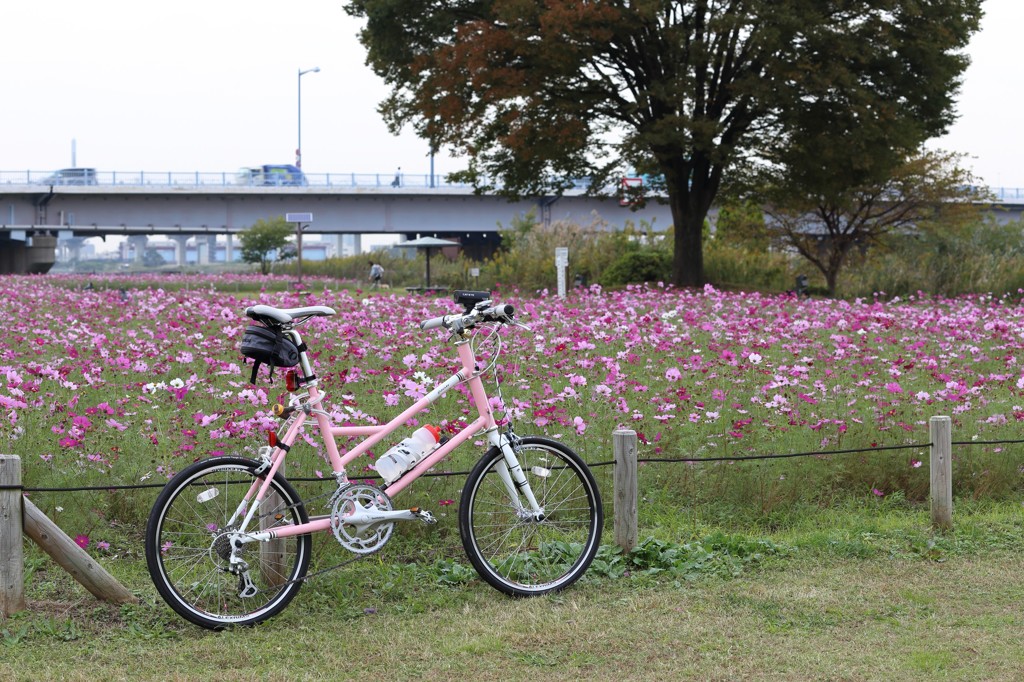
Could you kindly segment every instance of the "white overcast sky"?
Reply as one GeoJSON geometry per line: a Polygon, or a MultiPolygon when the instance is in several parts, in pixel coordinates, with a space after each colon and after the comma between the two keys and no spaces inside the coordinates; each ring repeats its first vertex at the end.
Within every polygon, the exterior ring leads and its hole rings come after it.
{"type": "MultiPolygon", "coordinates": [[[[391,173],[400,165],[405,173],[429,173],[428,147],[408,130],[399,138],[389,134],[375,110],[387,90],[365,64],[365,53],[355,36],[360,24],[344,14],[342,0],[177,0],[163,4],[130,0],[3,0],[0,4],[4,56],[0,60],[0,171],[29,170],[47,171],[72,165],[73,140],[76,164],[104,171],[233,171],[242,166],[293,162],[298,133],[298,69],[322,68],[302,77],[302,127],[303,169],[310,173],[391,173]]],[[[947,136],[929,146],[970,154],[969,166],[990,186],[1024,187],[1024,134],[1019,123],[1024,100],[1024,72],[1019,59],[1024,23],[1024,0],[986,0],[983,27],[968,49],[973,60],[959,96],[959,119],[947,136]]],[[[434,164],[438,174],[457,170],[461,164],[439,154],[434,164]]]]}

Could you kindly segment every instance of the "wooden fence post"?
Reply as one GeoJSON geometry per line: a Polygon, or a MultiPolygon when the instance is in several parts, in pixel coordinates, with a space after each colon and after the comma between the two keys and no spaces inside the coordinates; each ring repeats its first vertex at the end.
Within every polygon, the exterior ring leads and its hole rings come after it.
{"type": "Polygon", "coordinates": [[[625,429],[618,429],[613,432],[614,466],[614,525],[615,541],[626,553],[636,546],[638,533],[637,436],[636,431],[625,429]]]}
{"type": "Polygon", "coordinates": [[[25,608],[24,591],[24,570],[22,528],[22,501],[20,456],[0,454],[0,614],[7,616],[25,608]]]}
{"type": "MultiPolygon", "coordinates": [[[[260,571],[263,579],[268,586],[281,587],[287,580],[287,563],[286,556],[287,540],[283,538],[277,538],[266,542],[259,542],[260,571]]],[[[270,511],[285,507],[284,500],[275,491],[271,490],[264,499],[258,511],[260,515],[260,530],[264,531],[273,528],[277,522],[272,515],[265,515],[270,511]]],[[[279,469],[283,476],[284,461],[279,469]]]]}
{"type": "Polygon", "coordinates": [[[952,529],[952,512],[953,508],[952,485],[952,449],[951,418],[947,416],[932,416],[929,422],[929,430],[931,443],[930,452],[930,484],[931,518],[933,527],[947,531],[952,529]]]}
{"type": "Polygon", "coordinates": [[[96,597],[116,604],[133,603],[139,600],[123,586],[71,538],[67,536],[64,532],[28,499],[23,499],[24,532],[77,581],[96,597]]]}

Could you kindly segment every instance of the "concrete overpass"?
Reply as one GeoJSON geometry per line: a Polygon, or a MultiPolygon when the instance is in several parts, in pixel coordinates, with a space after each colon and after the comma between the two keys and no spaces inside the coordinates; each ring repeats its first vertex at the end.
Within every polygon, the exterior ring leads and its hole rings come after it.
{"type": "MultiPolygon", "coordinates": [[[[201,262],[208,261],[210,248],[203,247],[218,235],[227,235],[229,254],[233,235],[260,220],[292,213],[312,213],[313,220],[304,232],[340,235],[386,234],[406,237],[433,235],[459,240],[470,254],[485,255],[494,246],[499,225],[508,227],[514,219],[531,213],[545,223],[562,220],[620,229],[630,222],[663,231],[672,224],[669,207],[655,203],[635,212],[615,199],[588,197],[580,187],[560,197],[540,197],[511,202],[500,196],[475,194],[470,187],[440,182],[439,178],[408,176],[355,175],[311,176],[308,186],[254,186],[236,183],[231,174],[111,174],[106,179],[99,173],[94,184],[45,184],[19,174],[0,173],[0,251],[9,251],[18,243],[36,244],[39,238],[80,239],[95,236],[124,235],[144,241],[149,235],[166,235],[180,244],[183,255],[185,240],[196,242],[201,262]]],[[[22,272],[24,268],[5,267],[0,259],[0,270],[22,272]]]]}
{"type": "MultiPolygon", "coordinates": [[[[458,239],[470,255],[486,256],[494,246],[499,225],[508,227],[515,218],[531,213],[545,223],[563,220],[585,225],[596,224],[610,228],[648,224],[656,230],[666,230],[672,223],[669,207],[652,202],[637,212],[613,199],[586,196],[582,187],[571,189],[562,196],[538,197],[512,202],[496,195],[476,195],[470,186],[449,183],[437,176],[402,174],[306,174],[301,185],[253,186],[250,175],[241,179],[235,173],[95,172],[65,176],[32,171],[0,172],[0,272],[45,272],[53,262],[58,237],[72,245],[92,236],[125,235],[136,244],[135,255],[140,259],[149,235],[166,235],[178,243],[178,263],[184,262],[186,240],[195,242],[199,263],[209,262],[216,235],[227,235],[227,260],[231,258],[233,235],[260,220],[292,213],[313,213],[313,220],[304,232],[356,236],[367,234],[394,234],[396,238],[426,235],[458,239]]],[[[1024,209],[1024,189],[996,189],[997,202],[991,207],[999,223],[1019,220],[1024,209]]]]}

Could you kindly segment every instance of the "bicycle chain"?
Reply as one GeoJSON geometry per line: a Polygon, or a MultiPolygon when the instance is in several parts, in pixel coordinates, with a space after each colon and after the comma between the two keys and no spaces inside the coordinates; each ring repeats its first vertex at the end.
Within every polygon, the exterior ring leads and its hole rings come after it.
{"type": "Polygon", "coordinates": [[[286,582],[280,587],[285,587],[295,583],[303,583],[327,573],[341,568],[356,561],[373,555],[380,551],[383,547],[364,554],[356,555],[349,559],[330,567],[313,572],[286,582]]]}

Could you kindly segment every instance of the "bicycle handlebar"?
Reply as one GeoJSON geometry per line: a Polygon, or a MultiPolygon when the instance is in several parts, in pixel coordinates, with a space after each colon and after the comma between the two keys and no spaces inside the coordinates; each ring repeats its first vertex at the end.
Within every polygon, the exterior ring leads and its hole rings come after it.
{"type": "Polygon", "coordinates": [[[420,323],[420,329],[427,330],[443,327],[453,332],[457,332],[469,329],[481,322],[496,322],[507,323],[511,322],[514,311],[514,306],[506,304],[483,308],[479,307],[464,315],[447,315],[426,320],[420,323]]]}
{"type": "Polygon", "coordinates": [[[434,318],[424,321],[420,323],[420,328],[423,330],[428,330],[443,326],[444,326],[446,317],[453,317],[451,316],[443,316],[434,318]]]}

